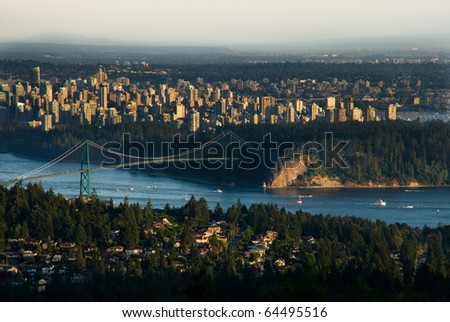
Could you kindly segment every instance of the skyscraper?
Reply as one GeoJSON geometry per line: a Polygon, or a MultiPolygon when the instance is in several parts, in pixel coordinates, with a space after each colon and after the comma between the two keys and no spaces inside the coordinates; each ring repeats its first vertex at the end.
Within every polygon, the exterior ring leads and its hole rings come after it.
{"type": "Polygon", "coordinates": [[[104,82],[100,84],[100,107],[105,108],[107,108],[108,102],[108,84],[104,82]]]}
{"type": "Polygon", "coordinates": [[[295,108],[296,112],[301,113],[303,111],[304,107],[303,101],[302,101],[298,99],[295,102],[295,108]]]}
{"type": "Polygon", "coordinates": [[[361,122],[363,118],[362,117],[362,110],[358,108],[355,108],[351,110],[351,118],[354,122],[355,121],[361,122]]]}
{"type": "Polygon", "coordinates": [[[221,97],[221,92],[220,88],[215,88],[213,92],[212,93],[212,101],[215,102],[219,101],[221,97]]]}
{"type": "Polygon", "coordinates": [[[45,84],[44,90],[44,94],[47,95],[49,102],[53,101],[53,87],[52,85],[48,80],[45,84]]]}
{"type": "Polygon", "coordinates": [[[268,108],[275,105],[276,104],[275,97],[269,96],[265,96],[261,97],[261,110],[262,114],[266,114],[266,112],[267,108],[268,108]]]}
{"type": "Polygon", "coordinates": [[[326,102],[326,109],[334,109],[336,106],[336,98],[334,97],[327,97],[326,102]]]}
{"type": "Polygon", "coordinates": [[[190,86],[189,91],[189,100],[192,101],[197,101],[199,97],[198,89],[194,88],[196,87],[190,86]]]}
{"type": "Polygon", "coordinates": [[[389,104],[389,105],[386,111],[386,120],[396,120],[396,114],[397,106],[393,104],[389,104]]]}
{"type": "Polygon", "coordinates": [[[181,118],[185,118],[186,113],[186,109],[184,105],[182,104],[177,104],[175,108],[175,112],[173,116],[173,119],[176,120],[181,118]]]}
{"type": "Polygon", "coordinates": [[[44,131],[48,132],[49,131],[52,129],[53,129],[53,122],[52,124],[53,118],[51,114],[46,114],[42,117],[44,118],[42,126],[43,126],[44,131]]]}
{"type": "Polygon", "coordinates": [[[40,82],[40,67],[34,67],[30,72],[30,82],[32,85],[33,86],[38,86],[40,82]]]}
{"type": "Polygon", "coordinates": [[[376,109],[370,106],[366,108],[364,118],[366,122],[375,121],[376,119],[376,109]]]}
{"type": "Polygon", "coordinates": [[[200,127],[200,113],[194,110],[192,110],[189,115],[189,119],[188,128],[190,132],[196,132],[200,127]]]}
{"type": "Polygon", "coordinates": [[[319,113],[319,106],[315,103],[313,103],[311,107],[311,114],[310,116],[311,120],[315,120],[317,117],[319,113]]]}
{"type": "Polygon", "coordinates": [[[102,66],[99,67],[98,75],[98,79],[99,83],[103,83],[107,78],[106,73],[104,71],[102,66]]]}
{"type": "Polygon", "coordinates": [[[346,122],[347,120],[347,112],[345,108],[341,108],[337,110],[338,112],[338,122],[346,122]]]}
{"type": "Polygon", "coordinates": [[[286,110],[286,123],[294,123],[295,121],[295,116],[296,112],[294,108],[295,107],[288,107],[286,110]]]}
{"type": "Polygon", "coordinates": [[[336,110],[337,109],[331,108],[333,109],[329,109],[325,110],[325,114],[326,122],[329,123],[333,123],[335,122],[336,110]]]}

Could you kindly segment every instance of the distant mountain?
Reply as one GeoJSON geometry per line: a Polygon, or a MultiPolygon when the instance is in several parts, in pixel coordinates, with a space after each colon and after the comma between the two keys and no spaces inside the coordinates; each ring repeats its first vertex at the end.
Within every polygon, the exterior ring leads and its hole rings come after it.
{"type": "Polygon", "coordinates": [[[115,44],[100,40],[95,40],[80,36],[69,37],[65,34],[58,34],[59,38],[52,34],[27,39],[20,42],[0,42],[0,59],[27,60],[33,60],[50,62],[105,63],[112,63],[118,60],[129,60],[133,61],[142,60],[149,60],[154,63],[159,62],[171,63],[175,64],[182,63],[212,63],[223,62],[225,58],[230,57],[231,50],[225,47],[201,46],[193,46],[147,45],[115,44]]]}
{"type": "Polygon", "coordinates": [[[102,45],[113,44],[105,38],[91,38],[81,35],[69,33],[57,32],[48,32],[40,34],[25,38],[19,41],[21,43],[42,43],[61,44],[84,45],[102,45]]]}
{"type": "Polygon", "coordinates": [[[26,44],[44,44],[67,45],[117,46],[136,50],[136,48],[145,49],[149,49],[164,48],[165,50],[179,48],[198,48],[218,49],[228,51],[229,49],[246,52],[272,52],[301,53],[308,52],[370,50],[378,51],[393,50],[409,50],[413,48],[424,49],[437,49],[450,50],[450,33],[438,34],[374,37],[341,38],[275,43],[235,45],[225,45],[228,47],[217,45],[198,45],[187,43],[172,43],[155,42],[151,43],[121,42],[110,40],[106,38],[92,38],[77,34],[57,32],[49,32],[32,36],[21,40],[17,43],[26,44]]]}
{"type": "Polygon", "coordinates": [[[431,52],[436,53],[445,53],[445,60],[450,52],[450,33],[444,34],[383,37],[351,38],[261,44],[221,45],[204,45],[175,42],[158,42],[148,43],[118,42],[104,38],[92,38],[75,34],[55,32],[51,32],[37,35],[13,42],[0,42],[0,59],[25,60],[29,59],[54,62],[105,63],[111,63],[117,60],[137,60],[146,59],[154,63],[217,63],[232,62],[237,63],[262,60],[267,61],[298,61],[300,56],[329,54],[334,53],[351,57],[393,53],[406,55],[431,52]],[[420,51],[410,51],[415,47],[420,51]]]}
{"type": "Polygon", "coordinates": [[[95,52],[118,52],[154,54],[183,54],[226,53],[230,53],[230,49],[222,46],[194,45],[187,43],[180,44],[172,43],[152,43],[120,42],[110,40],[106,38],[91,38],[81,35],[68,33],[52,32],[48,32],[25,38],[16,42],[6,42],[0,43],[0,51],[7,49],[20,52],[37,50],[41,51],[62,52],[78,50],[83,50],[95,52]]]}

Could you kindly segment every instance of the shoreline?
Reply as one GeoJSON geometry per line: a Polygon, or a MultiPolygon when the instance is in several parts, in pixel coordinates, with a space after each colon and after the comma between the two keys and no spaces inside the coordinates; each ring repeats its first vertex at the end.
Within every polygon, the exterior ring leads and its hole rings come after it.
{"type": "Polygon", "coordinates": [[[267,187],[264,189],[270,189],[274,190],[283,189],[409,189],[413,190],[419,188],[449,188],[450,185],[416,185],[412,186],[406,185],[385,185],[381,186],[359,185],[340,185],[338,186],[297,186],[275,187],[267,187]]]}
{"type": "MultiPolygon", "coordinates": [[[[406,185],[358,185],[354,184],[344,185],[322,185],[304,186],[294,185],[279,187],[271,187],[270,185],[265,188],[258,184],[245,184],[235,185],[227,183],[210,181],[202,178],[185,175],[174,175],[164,171],[156,173],[155,171],[142,171],[133,168],[131,169],[121,169],[139,173],[146,173],[149,177],[154,176],[158,176],[172,178],[180,180],[185,180],[187,181],[205,185],[211,185],[214,187],[225,187],[229,186],[242,187],[259,188],[263,190],[289,190],[302,189],[306,190],[309,189],[313,190],[318,189],[388,189],[410,189],[412,190],[420,188],[449,188],[450,185],[424,185],[420,184],[406,185]]],[[[9,154],[18,157],[35,161],[47,162],[52,160],[41,159],[12,152],[7,152],[1,151],[0,154],[9,154]]]]}

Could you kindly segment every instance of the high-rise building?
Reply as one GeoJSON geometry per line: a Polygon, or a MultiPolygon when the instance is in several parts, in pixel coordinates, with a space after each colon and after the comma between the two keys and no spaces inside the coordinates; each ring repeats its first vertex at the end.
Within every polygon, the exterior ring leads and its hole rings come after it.
{"type": "Polygon", "coordinates": [[[335,119],[336,109],[332,108],[334,109],[327,109],[325,110],[325,114],[326,122],[329,123],[334,123],[335,121],[335,119]]]}
{"type": "Polygon", "coordinates": [[[275,97],[271,96],[264,96],[262,97],[261,98],[261,110],[262,114],[266,114],[266,112],[267,108],[268,108],[276,105],[275,97]]]}
{"type": "Polygon", "coordinates": [[[393,104],[389,104],[389,105],[386,111],[386,120],[396,120],[396,116],[397,106],[393,104]]]}
{"type": "Polygon", "coordinates": [[[25,90],[22,84],[21,83],[17,83],[14,88],[14,93],[16,97],[23,96],[25,96],[25,90]]]}
{"type": "Polygon", "coordinates": [[[353,101],[349,101],[347,107],[347,111],[350,115],[351,111],[356,107],[354,107],[354,103],[353,101]]]}
{"type": "Polygon", "coordinates": [[[48,132],[49,131],[53,128],[52,122],[53,120],[53,116],[49,114],[45,114],[43,118],[44,118],[42,126],[43,126],[44,131],[48,132]]]}
{"type": "Polygon", "coordinates": [[[99,106],[103,108],[107,108],[108,102],[108,84],[104,82],[100,84],[100,99],[99,106]]]}
{"type": "Polygon", "coordinates": [[[329,109],[334,109],[336,106],[336,98],[334,97],[327,97],[326,102],[326,107],[327,111],[329,109]]]}
{"type": "Polygon", "coordinates": [[[160,84],[159,87],[159,94],[161,97],[165,97],[167,94],[167,85],[165,84],[160,84]]]}
{"type": "Polygon", "coordinates": [[[6,93],[2,92],[0,92],[0,103],[2,103],[6,102],[6,93]]]}
{"type": "Polygon", "coordinates": [[[133,96],[134,101],[135,101],[137,106],[143,105],[142,104],[141,94],[138,92],[136,92],[133,96]]]}
{"type": "Polygon", "coordinates": [[[10,92],[11,90],[9,85],[7,84],[0,84],[0,91],[5,92],[10,92]]]}
{"type": "Polygon", "coordinates": [[[199,130],[200,126],[200,113],[194,110],[192,110],[189,115],[188,130],[191,132],[195,132],[199,130]]]}
{"type": "Polygon", "coordinates": [[[177,104],[175,110],[175,114],[174,112],[173,119],[176,120],[181,118],[185,118],[186,111],[186,107],[182,104],[177,104]]]}
{"type": "Polygon", "coordinates": [[[303,101],[297,99],[295,102],[295,108],[296,112],[301,113],[303,111],[304,107],[303,101]]]}
{"type": "Polygon", "coordinates": [[[46,81],[45,84],[44,83],[42,87],[41,85],[42,93],[43,95],[47,95],[48,99],[49,102],[53,101],[53,88],[52,84],[48,81],[46,81]]]}
{"type": "Polygon", "coordinates": [[[338,122],[346,122],[347,120],[347,112],[345,108],[341,108],[337,110],[338,112],[338,122]]]}
{"type": "Polygon", "coordinates": [[[273,114],[270,114],[268,118],[269,124],[277,124],[278,122],[278,116],[273,114]]]}
{"type": "Polygon", "coordinates": [[[199,97],[198,89],[194,88],[196,87],[190,86],[189,91],[189,100],[192,101],[197,101],[199,97]]]}
{"type": "Polygon", "coordinates": [[[366,122],[376,121],[376,109],[373,107],[370,106],[366,108],[364,118],[366,122]]]}
{"type": "Polygon", "coordinates": [[[311,113],[310,118],[312,121],[316,119],[319,113],[319,106],[315,103],[313,103],[311,107],[311,113]]]}
{"type": "Polygon", "coordinates": [[[363,120],[362,115],[362,110],[358,108],[355,108],[351,110],[351,117],[352,121],[356,121],[361,122],[363,120]]]}
{"type": "Polygon", "coordinates": [[[61,104],[62,103],[68,98],[69,94],[68,88],[66,87],[60,87],[59,91],[60,95],[60,99],[62,100],[61,104]]]}
{"type": "Polygon", "coordinates": [[[53,124],[57,124],[60,123],[60,106],[59,102],[55,101],[53,101],[50,103],[50,107],[51,113],[53,117],[53,124]]]}
{"type": "Polygon", "coordinates": [[[99,67],[98,76],[98,82],[101,83],[105,82],[107,79],[107,75],[104,71],[102,66],[99,67]]]}
{"type": "Polygon", "coordinates": [[[32,85],[33,86],[39,86],[40,82],[40,67],[34,67],[30,72],[30,82],[32,85]]]}
{"type": "Polygon", "coordinates": [[[258,124],[260,119],[260,115],[258,114],[254,114],[252,117],[252,124],[258,124]]]}
{"type": "Polygon", "coordinates": [[[288,107],[286,110],[286,123],[294,123],[295,121],[295,116],[296,112],[294,108],[295,107],[288,107]]]}
{"type": "Polygon", "coordinates": [[[221,92],[220,88],[216,88],[212,93],[212,101],[215,102],[219,101],[221,97],[221,92]]]}
{"type": "Polygon", "coordinates": [[[218,114],[222,114],[223,115],[227,113],[227,102],[226,100],[222,98],[217,104],[219,108],[218,109],[218,114]]]}

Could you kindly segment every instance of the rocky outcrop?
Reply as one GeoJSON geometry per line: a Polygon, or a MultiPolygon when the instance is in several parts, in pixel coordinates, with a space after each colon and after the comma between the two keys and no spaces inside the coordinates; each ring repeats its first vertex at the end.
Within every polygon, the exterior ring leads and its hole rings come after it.
{"type": "Polygon", "coordinates": [[[305,164],[300,159],[292,161],[285,163],[282,168],[275,173],[272,180],[268,186],[272,188],[281,188],[289,186],[296,182],[298,176],[304,174],[307,170],[305,164]]]}
{"type": "Polygon", "coordinates": [[[312,186],[331,187],[339,187],[343,186],[342,182],[337,178],[330,177],[326,176],[315,176],[308,179],[308,185],[312,186]]]}
{"type": "Polygon", "coordinates": [[[335,177],[324,175],[309,175],[299,179],[298,177],[303,175],[307,172],[307,168],[302,160],[298,159],[298,160],[287,162],[283,164],[282,168],[274,172],[272,179],[267,186],[270,188],[283,188],[291,186],[316,187],[331,188],[335,187],[362,188],[402,187],[419,187],[421,186],[417,181],[412,181],[402,185],[395,179],[382,183],[370,181],[364,184],[357,183],[356,181],[348,181],[344,183],[337,177],[335,177]]]}

